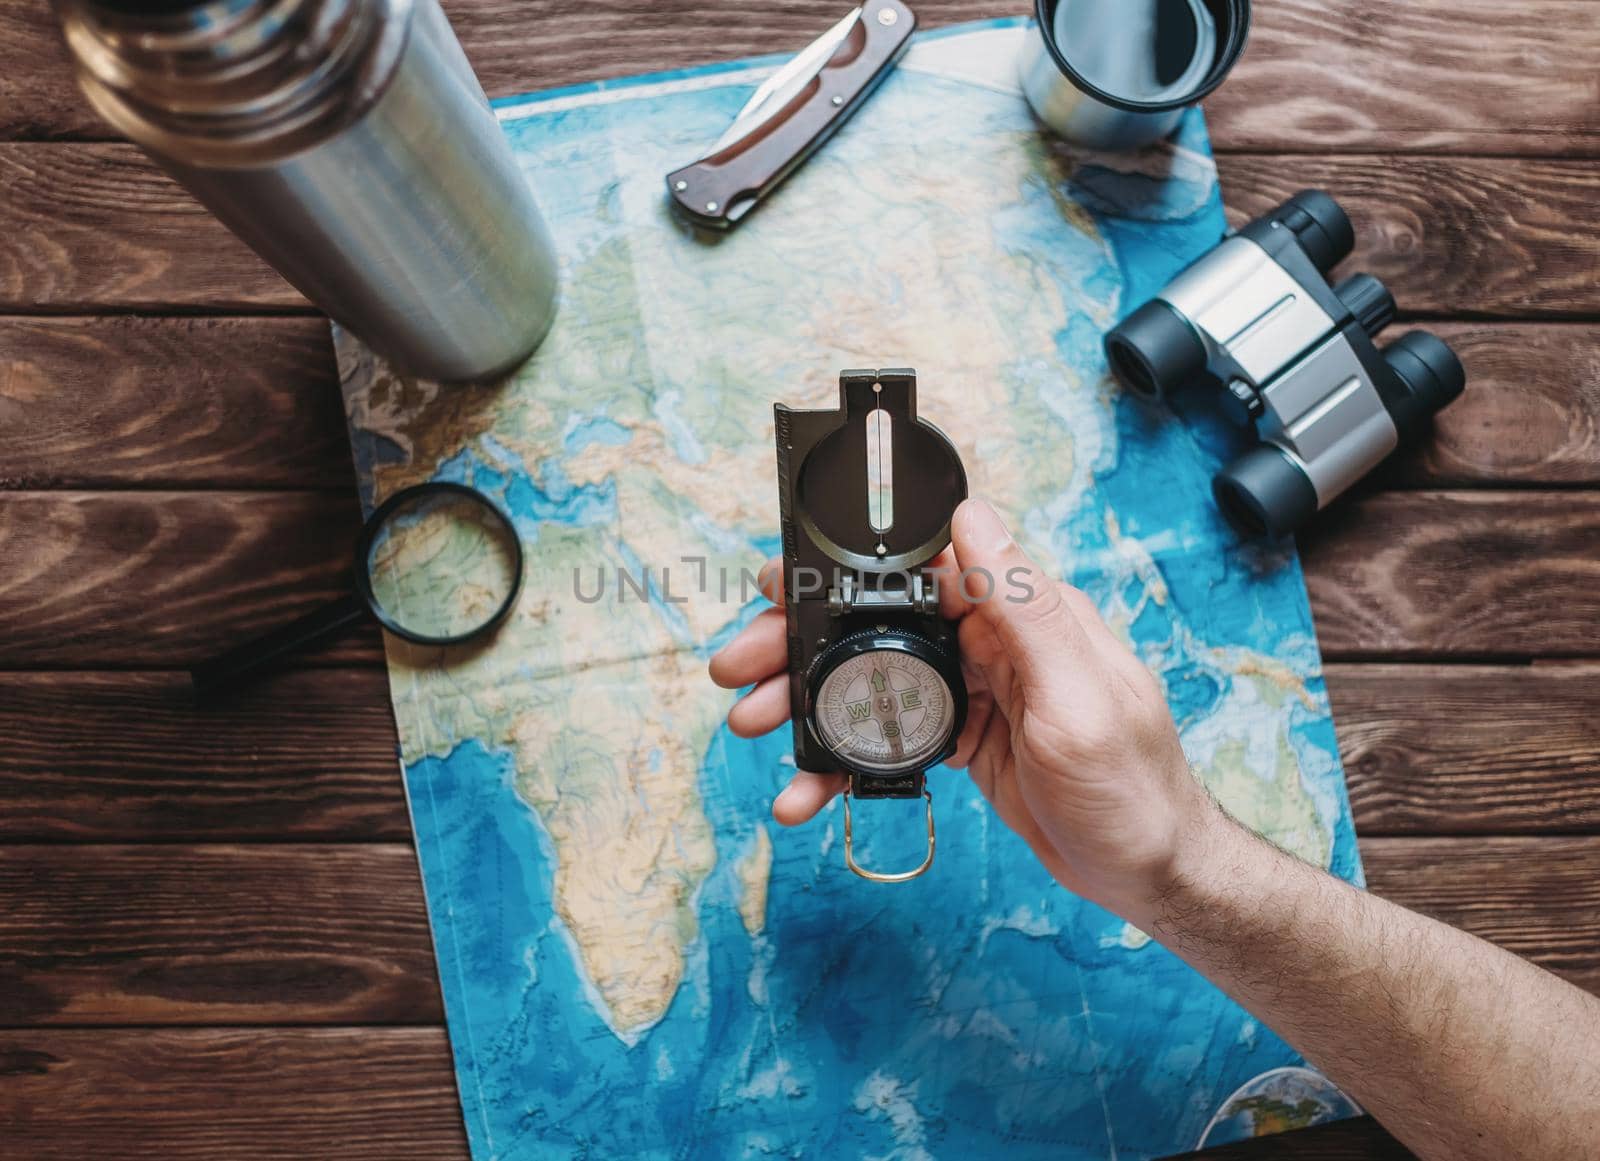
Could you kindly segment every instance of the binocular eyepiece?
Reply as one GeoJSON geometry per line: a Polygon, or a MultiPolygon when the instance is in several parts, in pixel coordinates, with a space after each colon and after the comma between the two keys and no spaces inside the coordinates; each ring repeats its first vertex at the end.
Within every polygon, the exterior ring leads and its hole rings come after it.
{"type": "Polygon", "coordinates": [[[1403,444],[1425,436],[1433,416],[1462,393],[1465,371],[1451,347],[1428,332],[1412,331],[1381,351],[1373,341],[1396,318],[1395,298],[1376,277],[1358,273],[1333,286],[1328,275],[1354,248],[1354,230],[1344,210],[1325,192],[1308,189],[1240,230],[1178,275],[1161,294],[1132,313],[1104,339],[1108,362],[1119,381],[1139,395],[1157,399],[1200,384],[1219,389],[1225,408],[1239,423],[1255,423],[1261,442],[1230,464],[1214,479],[1214,494],[1228,520],[1246,534],[1276,536],[1292,533],[1403,444]]]}

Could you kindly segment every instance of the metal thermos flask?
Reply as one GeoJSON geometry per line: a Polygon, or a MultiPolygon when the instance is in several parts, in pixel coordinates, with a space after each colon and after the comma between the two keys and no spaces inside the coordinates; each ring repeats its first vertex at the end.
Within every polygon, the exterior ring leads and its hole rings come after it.
{"type": "Polygon", "coordinates": [[[526,358],[546,335],[555,314],[558,280],[556,255],[531,191],[437,0],[54,0],[84,91],[98,112],[135,142],[307,297],[404,372],[447,381],[481,380],[508,370],[526,358]]]}
{"type": "Polygon", "coordinates": [[[1035,0],[1035,25],[1024,42],[1020,66],[1023,92],[1041,122],[1071,143],[1095,150],[1130,150],[1152,144],[1174,131],[1187,108],[1217,89],[1243,53],[1250,20],[1250,0],[1035,0]]]}

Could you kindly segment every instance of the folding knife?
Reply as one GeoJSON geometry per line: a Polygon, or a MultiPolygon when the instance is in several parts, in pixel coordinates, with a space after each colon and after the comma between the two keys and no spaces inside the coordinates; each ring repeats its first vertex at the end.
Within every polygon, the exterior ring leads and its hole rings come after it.
{"type": "Polygon", "coordinates": [[[729,128],[701,160],[667,175],[668,193],[676,205],[697,225],[729,230],[809,156],[860,107],[907,49],[916,22],[912,11],[897,0],[866,0],[768,79],[755,92],[729,128]]]}

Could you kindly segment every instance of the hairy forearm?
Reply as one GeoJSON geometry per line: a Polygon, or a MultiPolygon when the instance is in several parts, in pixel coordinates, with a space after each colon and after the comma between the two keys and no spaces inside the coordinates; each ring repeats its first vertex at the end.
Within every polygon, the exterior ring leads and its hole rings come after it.
{"type": "Polygon", "coordinates": [[[1197,826],[1166,882],[1138,910],[1147,930],[1271,1027],[1374,1115],[1415,1153],[1431,1159],[1600,1156],[1600,1000],[1479,939],[1357,890],[1269,845],[1217,811],[1197,826]]]}

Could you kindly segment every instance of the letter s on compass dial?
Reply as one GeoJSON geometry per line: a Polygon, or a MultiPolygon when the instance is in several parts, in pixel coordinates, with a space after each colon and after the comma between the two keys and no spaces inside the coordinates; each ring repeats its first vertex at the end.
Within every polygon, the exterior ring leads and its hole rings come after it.
{"type": "Polygon", "coordinates": [[[951,756],[966,709],[966,691],[959,664],[951,653],[922,634],[886,627],[850,634],[826,650],[817,660],[808,694],[808,718],[815,734],[842,768],[868,778],[898,778],[922,772],[951,756]]]}

